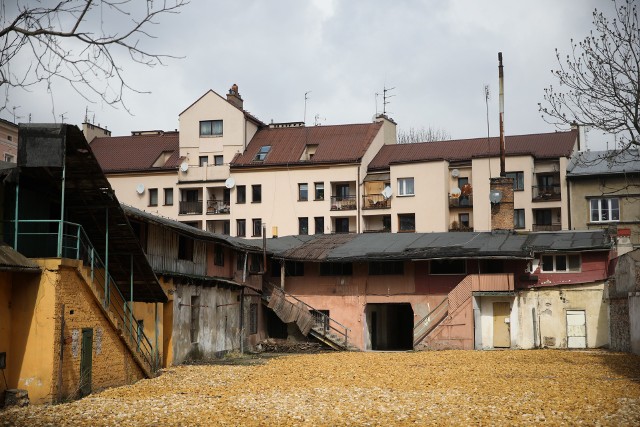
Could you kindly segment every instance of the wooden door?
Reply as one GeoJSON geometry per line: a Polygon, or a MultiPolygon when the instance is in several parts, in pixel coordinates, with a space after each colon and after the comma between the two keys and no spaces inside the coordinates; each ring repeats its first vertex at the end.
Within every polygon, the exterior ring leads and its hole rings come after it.
{"type": "Polygon", "coordinates": [[[493,348],[508,348],[511,346],[510,335],[510,302],[493,302],[493,348]]]}
{"type": "Polygon", "coordinates": [[[81,396],[85,396],[91,393],[92,373],[92,354],[93,332],[93,328],[83,328],[82,331],[81,354],[80,369],[80,381],[79,388],[81,396]]]}

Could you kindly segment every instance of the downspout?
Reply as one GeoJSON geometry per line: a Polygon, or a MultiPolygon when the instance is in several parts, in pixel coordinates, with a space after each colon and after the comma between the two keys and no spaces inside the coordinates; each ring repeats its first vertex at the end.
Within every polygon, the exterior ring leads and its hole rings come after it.
{"type": "Polygon", "coordinates": [[[65,195],[65,191],[66,169],[66,159],[63,164],[61,183],[61,202],[60,219],[58,233],[58,258],[62,258],[63,228],[64,215],[65,195]]]}
{"type": "Polygon", "coordinates": [[[110,299],[109,292],[109,273],[108,268],[109,256],[109,221],[108,206],[105,210],[105,225],[106,229],[105,234],[105,284],[104,282],[105,290],[105,297],[104,306],[108,307],[110,299]]]}
{"type": "Polygon", "coordinates": [[[357,233],[360,234],[361,226],[360,201],[361,197],[360,192],[361,194],[360,183],[360,165],[358,165],[357,170],[357,193],[356,197],[357,197],[356,201],[357,213],[357,233]]]}
{"type": "Polygon", "coordinates": [[[565,175],[565,180],[567,187],[567,199],[566,203],[567,205],[568,225],[568,230],[572,230],[571,215],[571,199],[570,184],[570,180],[567,179],[566,174],[565,175]]]}

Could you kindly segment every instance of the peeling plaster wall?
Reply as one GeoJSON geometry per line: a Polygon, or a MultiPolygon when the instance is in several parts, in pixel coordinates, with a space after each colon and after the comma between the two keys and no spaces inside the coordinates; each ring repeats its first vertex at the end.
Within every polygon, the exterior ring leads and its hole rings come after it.
{"type": "Polygon", "coordinates": [[[476,329],[480,328],[481,332],[481,342],[476,344],[476,348],[489,349],[493,349],[493,302],[509,302],[511,306],[510,325],[510,335],[512,348],[518,347],[519,342],[520,320],[519,305],[513,297],[490,297],[484,296],[477,298],[481,301],[479,302],[480,312],[480,324],[476,324],[476,329]]]}

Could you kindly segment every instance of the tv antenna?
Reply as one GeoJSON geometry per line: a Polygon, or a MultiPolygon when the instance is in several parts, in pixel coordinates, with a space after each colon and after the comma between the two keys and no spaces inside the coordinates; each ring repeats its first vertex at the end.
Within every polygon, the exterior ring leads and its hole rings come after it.
{"type": "Polygon", "coordinates": [[[303,121],[306,125],[306,118],[307,102],[309,98],[308,95],[312,91],[306,91],[304,95],[304,112],[303,121]]]}
{"type": "Polygon", "coordinates": [[[491,94],[490,93],[490,88],[488,84],[484,84],[484,93],[486,108],[486,112],[487,132],[487,139],[489,142],[490,134],[490,128],[489,115],[488,102],[490,98],[491,94]]]}
{"type": "Polygon", "coordinates": [[[65,115],[68,113],[66,112],[64,113],[63,113],[59,115],[61,120],[61,123],[64,123],[65,117],[65,115]]]}
{"type": "Polygon", "coordinates": [[[16,116],[16,109],[21,108],[20,106],[13,106],[12,109],[13,118],[13,122],[14,124],[17,123],[16,120],[16,118],[19,119],[23,118],[23,116],[16,116]]]}
{"type": "Polygon", "coordinates": [[[383,115],[386,115],[387,111],[385,106],[391,102],[387,100],[396,95],[388,95],[387,92],[392,92],[395,88],[396,87],[388,88],[385,86],[383,89],[383,115]]]}

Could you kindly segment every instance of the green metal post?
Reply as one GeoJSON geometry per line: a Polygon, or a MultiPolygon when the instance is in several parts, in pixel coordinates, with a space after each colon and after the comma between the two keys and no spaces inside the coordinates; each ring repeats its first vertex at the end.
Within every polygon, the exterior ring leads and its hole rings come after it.
{"type": "Polygon", "coordinates": [[[18,251],[18,231],[19,219],[18,215],[19,209],[19,178],[16,184],[15,204],[14,223],[15,221],[14,228],[14,250],[18,251]]]}
{"type": "Polygon", "coordinates": [[[91,271],[91,282],[93,288],[94,278],[94,249],[92,246],[90,252],[91,271]]]}
{"type": "Polygon", "coordinates": [[[77,227],[76,246],[76,259],[80,259],[80,244],[81,228],[78,224],[77,227]]]}
{"type": "Polygon", "coordinates": [[[105,225],[106,229],[105,234],[105,263],[104,261],[105,267],[105,284],[104,282],[105,290],[105,307],[108,307],[110,301],[109,288],[109,274],[108,270],[109,252],[109,223],[108,206],[105,210],[105,214],[106,220],[105,225]]]}
{"type": "Polygon", "coordinates": [[[65,194],[66,165],[66,160],[63,165],[62,173],[61,188],[61,206],[59,227],[58,234],[58,258],[62,257],[63,228],[64,218],[65,194]]]}

